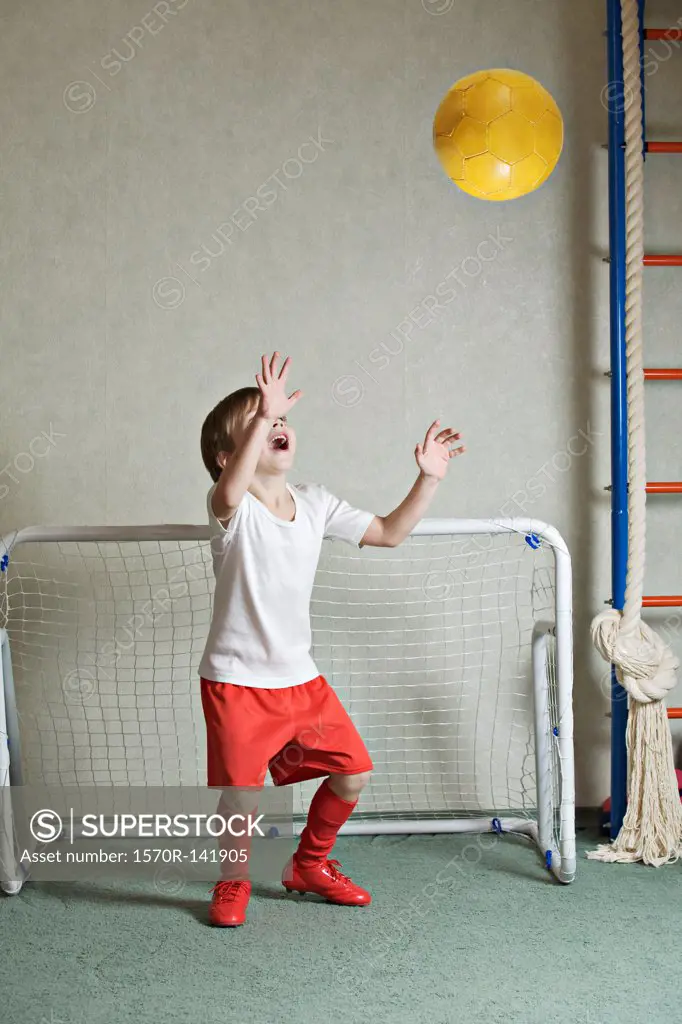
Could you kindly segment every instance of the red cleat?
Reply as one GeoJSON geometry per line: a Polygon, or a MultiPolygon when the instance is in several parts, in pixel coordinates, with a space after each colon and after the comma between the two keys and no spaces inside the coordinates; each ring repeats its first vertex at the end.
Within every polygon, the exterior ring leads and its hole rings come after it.
{"type": "Polygon", "coordinates": [[[213,897],[209,913],[209,919],[211,924],[218,927],[235,927],[245,924],[246,910],[251,892],[251,882],[243,881],[220,881],[212,888],[213,897]]]}
{"type": "Polygon", "coordinates": [[[363,906],[371,903],[371,895],[339,871],[340,865],[337,860],[323,859],[310,866],[300,867],[294,855],[283,871],[282,882],[287,892],[316,893],[332,903],[351,906],[363,906]]]}

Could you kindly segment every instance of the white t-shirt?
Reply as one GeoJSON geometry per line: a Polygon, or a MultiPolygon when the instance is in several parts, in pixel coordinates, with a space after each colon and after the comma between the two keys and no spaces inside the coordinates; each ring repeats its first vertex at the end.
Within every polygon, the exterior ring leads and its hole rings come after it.
{"type": "Polygon", "coordinates": [[[341,539],[357,547],[375,515],[355,509],[317,484],[286,485],[296,505],[295,517],[290,523],[275,516],[264,504],[247,491],[226,528],[215,517],[210,504],[215,485],[209,491],[207,500],[214,571],[216,579],[212,620],[199,671],[208,680],[262,688],[282,688],[307,682],[320,674],[311,657],[310,599],[323,538],[341,539]]]}

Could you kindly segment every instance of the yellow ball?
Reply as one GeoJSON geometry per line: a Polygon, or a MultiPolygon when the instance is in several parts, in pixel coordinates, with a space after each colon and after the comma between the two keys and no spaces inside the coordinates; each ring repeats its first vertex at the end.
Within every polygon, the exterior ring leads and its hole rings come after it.
{"type": "Polygon", "coordinates": [[[497,201],[517,198],[533,191],[546,181],[557,164],[563,146],[563,124],[561,114],[551,95],[539,82],[522,72],[506,69],[495,69],[473,73],[455,83],[441,102],[434,120],[434,143],[437,155],[446,173],[464,192],[482,199],[497,201]]]}

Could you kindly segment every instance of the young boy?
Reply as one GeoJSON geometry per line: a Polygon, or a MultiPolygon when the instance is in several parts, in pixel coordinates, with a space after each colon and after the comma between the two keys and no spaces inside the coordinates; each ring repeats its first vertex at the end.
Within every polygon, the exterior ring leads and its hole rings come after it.
{"type": "MultiPolygon", "coordinates": [[[[323,538],[338,538],[351,544],[393,547],[401,543],[426,512],[451,458],[465,450],[450,446],[461,435],[434,422],[414,451],[420,474],[404,501],[384,518],[353,508],[317,484],[288,485],[286,475],[293,464],[297,437],[285,417],[302,395],[298,390],[287,396],[286,385],[291,361],[288,357],[279,371],[277,351],[269,361],[263,356],[256,388],[242,388],[221,401],[205,419],[201,439],[202,458],[214,482],[207,499],[216,585],[212,621],[200,668],[202,703],[207,726],[209,787],[262,787],[268,767],[276,786],[324,777],[310,805],[306,826],[282,880],[288,891],[317,893],[335,904],[369,905],[371,895],[340,872],[338,862],[328,859],[338,832],[352,812],[373,768],[370,755],[346,711],[311,659],[310,597],[323,538]]],[[[213,892],[210,923],[229,927],[243,924],[252,886],[227,865],[213,892]]]]}

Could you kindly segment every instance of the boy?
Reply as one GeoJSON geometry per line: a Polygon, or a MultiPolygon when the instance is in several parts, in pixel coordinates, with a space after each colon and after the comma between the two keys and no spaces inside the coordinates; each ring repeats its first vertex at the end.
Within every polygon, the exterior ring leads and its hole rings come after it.
{"type": "MultiPolygon", "coordinates": [[[[323,537],[338,538],[356,546],[396,546],[403,541],[426,512],[451,458],[465,449],[449,447],[461,435],[434,422],[414,451],[420,474],[405,500],[385,518],[355,509],[317,484],[288,485],[286,475],[293,463],[297,439],[285,416],[302,396],[299,390],[287,397],[286,384],[291,361],[288,357],[278,372],[279,353],[263,358],[261,373],[256,375],[257,388],[242,388],[221,401],[204,421],[201,438],[202,458],[214,482],[207,499],[216,585],[212,622],[200,668],[202,703],[207,726],[209,787],[262,787],[268,767],[276,786],[324,777],[310,805],[306,826],[282,880],[287,891],[312,892],[341,905],[367,905],[371,895],[340,872],[338,862],[328,859],[339,829],[350,816],[374,766],[362,740],[338,698],[311,660],[309,604],[323,537]]],[[[222,878],[213,889],[210,923],[230,927],[243,924],[251,890],[250,882],[236,879],[234,870],[226,862],[222,878]]]]}

